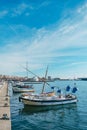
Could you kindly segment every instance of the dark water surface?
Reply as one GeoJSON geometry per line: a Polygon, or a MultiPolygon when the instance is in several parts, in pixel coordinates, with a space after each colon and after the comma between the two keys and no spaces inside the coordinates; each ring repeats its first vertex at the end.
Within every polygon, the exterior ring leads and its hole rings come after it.
{"type": "MultiPolygon", "coordinates": [[[[87,81],[60,81],[56,82],[50,83],[52,85],[56,85],[62,89],[68,85],[72,86],[72,87],[74,86],[74,82],[76,83],[79,90],[77,93],[78,100],[77,104],[65,105],[57,106],[49,108],[28,107],[24,107],[24,106],[20,101],[19,103],[18,96],[19,98],[20,94],[13,94],[11,90],[11,86],[10,86],[11,104],[11,114],[12,126],[12,130],[48,130],[87,130],[87,81]]],[[[41,92],[42,85],[40,84],[36,84],[35,87],[36,92],[41,92]]],[[[47,85],[46,88],[47,92],[49,89],[49,88],[47,85]]]]}

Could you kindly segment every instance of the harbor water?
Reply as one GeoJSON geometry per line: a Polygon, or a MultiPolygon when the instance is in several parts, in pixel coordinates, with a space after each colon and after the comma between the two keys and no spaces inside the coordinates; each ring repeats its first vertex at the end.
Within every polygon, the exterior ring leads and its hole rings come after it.
{"type": "MultiPolygon", "coordinates": [[[[70,85],[72,87],[76,84],[78,90],[76,94],[78,98],[78,100],[77,104],[70,104],[57,106],[49,108],[47,107],[48,108],[29,107],[25,107],[23,103],[18,101],[20,94],[13,94],[12,91],[12,87],[10,84],[9,90],[11,98],[11,116],[12,130],[48,130],[48,129],[51,130],[87,130],[87,81],[54,81],[56,82],[48,83],[52,86],[58,86],[54,89],[60,88],[59,87],[63,90],[63,94],[65,90],[63,89],[68,85],[70,85]]],[[[35,90],[37,92],[41,92],[42,86],[42,84],[34,84],[35,90]]],[[[49,86],[46,86],[45,89],[47,91],[51,90],[50,89],[49,86]]]]}

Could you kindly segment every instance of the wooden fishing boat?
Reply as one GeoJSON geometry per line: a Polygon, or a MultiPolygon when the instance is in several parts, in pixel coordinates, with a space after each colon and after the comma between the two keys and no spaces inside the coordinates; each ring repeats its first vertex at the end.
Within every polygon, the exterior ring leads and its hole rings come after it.
{"type": "MultiPolygon", "coordinates": [[[[71,91],[70,93],[62,94],[61,93],[61,89],[58,89],[56,93],[54,92],[54,87],[51,87],[53,90],[52,92],[44,92],[44,88],[46,83],[49,85],[45,80],[42,88],[42,92],[39,94],[26,94],[22,95],[19,97],[19,101],[21,101],[25,104],[23,105],[36,106],[52,106],[64,104],[68,104],[75,103],[77,102],[77,98],[75,94],[74,94],[77,90],[77,89],[76,87],[71,88],[73,89],[69,88],[71,87],[69,86],[66,87],[66,91],[68,91],[69,93],[70,89],[72,90],[71,91]]],[[[45,78],[46,78],[48,68],[46,71],[45,78]]]]}
{"type": "Polygon", "coordinates": [[[19,101],[21,101],[25,104],[23,105],[36,106],[53,106],[57,105],[66,104],[76,103],[77,101],[77,97],[75,95],[71,94],[65,95],[66,96],[63,95],[59,96],[61,95],[56,95],[51,92],[50,93],[38,94],[37,95],[33,94],[23,95],[20,97],[19,96],[19,101]]]}

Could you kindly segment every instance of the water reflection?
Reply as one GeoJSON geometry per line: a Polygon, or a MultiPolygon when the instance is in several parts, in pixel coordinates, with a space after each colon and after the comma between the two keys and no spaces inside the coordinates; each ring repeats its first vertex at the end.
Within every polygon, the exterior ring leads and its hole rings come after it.
{"type": "Polygon", "coordinates": [[[77,104],[70,104],[66,105],[62,105],[51,107],[38,107],[24,106],[24,108],[19,111],[20,117],[21,115],[21,120],[24,119],[27,121],[35,122],[34,123],[34,125],[38,126],[39,123],[40,125],[40,129],[42,129],[44,125],[45,126],[49,127],[49,129],[57,129],[58,127],[58,130],[73,130],[73,129],[77,130],[77,127],[80,128],[79,125],[80,127],[80,120],[79,122],[80,117],[79,117],[77,104]]]}
{"type": "Polygon", "coordinates": [[[71,110],[75,110],[77,108],[77,104],[75,103],[73,104],[62,105],[56,106],[43,106],[39,107],[31,106],[23,106],[25,107],[21,109],[20,112],[22,114],[30,114],[43,112],[50,111],[59,111],[59,113],[61,109],[63,112],[67,109],[70,113],[71,110]]]}

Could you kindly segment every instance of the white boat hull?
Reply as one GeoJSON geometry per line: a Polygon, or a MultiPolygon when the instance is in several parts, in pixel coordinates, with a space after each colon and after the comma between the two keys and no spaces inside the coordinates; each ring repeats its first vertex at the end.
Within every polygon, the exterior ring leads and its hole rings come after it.
{"type": "Polygon", "coordinates": [[[18,93],[29,92],[34,92],[34,89],[21,88],[13,87],[13,91],[14,93],[18,93]]]}
{"type": "Polygon", "coordinates": [[[36,106],[51,106],[60,105],[67,104],[76,103],[77,101],[77,99],[76,98],[70,99],[60,99],[56,100],[58,99],[54,100],[32,100],[24,98],[21,98],[23,103],[25,104],[23,105],[36,106]]]}
{"type": "Polygon", "coordinates": [[[41,102],[36,102],[32,101],[34,102],[30,101],[27,101],[23,100],[23,102],[25,105],[36,106],[48,106],[52,105],[50,106],[58,105],[67,104],[76,103],[77,101],[78,100],[67,101],[55,102],[49,102],[51,103],[43,102],[45,103],[41,102]]]}

